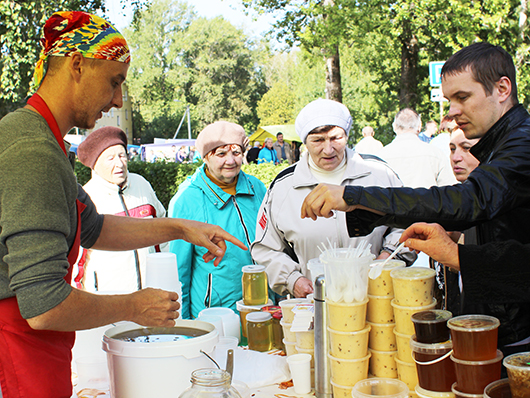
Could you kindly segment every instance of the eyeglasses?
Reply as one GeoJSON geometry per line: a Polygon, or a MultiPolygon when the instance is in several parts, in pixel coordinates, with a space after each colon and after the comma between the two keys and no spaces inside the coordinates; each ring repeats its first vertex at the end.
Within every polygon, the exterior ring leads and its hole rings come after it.
{"type": "Polygon", "coordinates": [[[215,151],[214,150],[213,155],[220,157],[224,157],[225,156],[230,152],[231,152],[233,156],[237,157],[242,156],[243,152],[241,146],[240,146],[236,144],[229,144],[216,148],[215,151]]]}

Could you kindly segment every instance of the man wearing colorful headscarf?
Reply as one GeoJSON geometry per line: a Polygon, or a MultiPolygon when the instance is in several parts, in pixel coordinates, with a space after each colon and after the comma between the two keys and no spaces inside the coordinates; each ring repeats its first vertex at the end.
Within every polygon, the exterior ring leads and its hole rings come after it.
{"type": "Polygon", "coordinates": [[[72,288],[70,284],[71,272],[81,243],[84,247],[105,250],[128,250],[150,246],[174,239],[182,239],[207,248],[204,260],[219,263],[229,241],[244,248],[243,244],[217,226],[178,219],[140,219],[98,214],[89,197],[77,183],[66,153],[64,137],[73,126],[91,129],[102,113],[122,106],[121,85],[126,77],[130,59],[126,41],[112,25],[99,17],[81,12],[57,12],[44,25],[43,49],[35,73],[35,92],[25,107],[5,116],[0,122],[0,254],[0,386],[4,398],[25,397],[55,398],[72,396],[70,362],[75,330],[88,329],[124,320],[148,326],[173,326],[179,307],[177,293],[148,288],[128,295],[96,295],[72,288]],[[20,163],[22,153],[32,153],[32,165],[20,163]]]}

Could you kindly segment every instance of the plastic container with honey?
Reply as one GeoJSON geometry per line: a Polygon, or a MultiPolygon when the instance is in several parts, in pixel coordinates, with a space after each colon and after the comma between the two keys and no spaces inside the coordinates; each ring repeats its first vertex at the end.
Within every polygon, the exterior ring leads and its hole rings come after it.
{"type": "Polygon", "coordinates": [[[452,384],[456,381],[454,365],[450,357],[452,346],[452,341],[447,341],[443,343],[425,344],[417,341],[416,336],[412,336],[410,342],[417,370],[419,386],[425,390],[441,392],[450,392],[452,384]]]}
{"type": "MultiPolygon", "coordinates": [[[[499,320],[495,317],[484,315],[465,315],[452,318],[446,322],[449,327],[453,343],[453,356],[459,360],[476,361],[481,361],[493,359],[497,358],[497,347],[499,320]]],[[[462,387],[459,382],[459,387],[462,387]]]]}

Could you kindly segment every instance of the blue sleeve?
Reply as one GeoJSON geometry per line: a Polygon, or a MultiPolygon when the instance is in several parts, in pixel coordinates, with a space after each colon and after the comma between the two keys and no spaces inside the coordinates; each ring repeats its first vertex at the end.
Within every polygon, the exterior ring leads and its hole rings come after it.
{"type": "MultiPolygon", "coordinates": [[[[183,240],[174,240],[169,243],[169,252],[177,254],[177,261],[178,275],[181,283],[182,293],[182,307],[180,311],[182,319],[191,319],[191,310],[190,293],[194,258],[195,246],[183,240]]],[[[173,197],[169,204],[168,216],[172,218],[178,218],[191,219],[200,221],[196,209],[199,207],[191,206],[195,208],[190,210],[190,204],[197,204],[195,201],[185,198],[189,196],[181,191],[173,197]]]]}

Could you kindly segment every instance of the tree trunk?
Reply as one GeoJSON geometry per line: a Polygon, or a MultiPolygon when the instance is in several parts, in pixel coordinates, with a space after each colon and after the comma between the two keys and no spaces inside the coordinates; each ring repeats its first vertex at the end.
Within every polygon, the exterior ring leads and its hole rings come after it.
{"type": "Polygon", "coordinates": [[[341,85],[340,62],[340,58],[338,49],[338,45],[335,50],[334,54],[328,54],[326,61],[326,98],[337,101],[342,103],[342,89],[341,85]]]}
{"type": "Polygon", "coordinates": [[[400,109],[407,107],[414,109],[417,103],[417,97],[418,84],[417,80],[418,56],[419,51],[417,38],[411,31],[409,24],[407,24],[404,29],[403,35],[401,39],[402,44],[401,65],[400,91],[399,96],[400,109]]]}
{"type": "MultiPolygon", "coordinates": [[[[342,103],[342,89],[341,85],[340,62],[339,49],[338,44],[326,49],[321,50],[324,54],[326,62],[326,89],[325,87],[326,98],[337,101],[342,103]]],[[[324,5],[330,7],[335,7],[334,0],[324,0],[324,5]]],[[[324,15],[324,20],[327,20],[327,15],[324,15]]]]}
{"type": "Polygon", "coordinates": [[[528,5],[527,0],[520,0],[521,6],[519,17],[519,36],[520,42],[516,54],[516,66],[518,70],[523,67],[526,56],[527,50],[525,52],[525,34],[527,26],[527,11],[528,5]]]}

